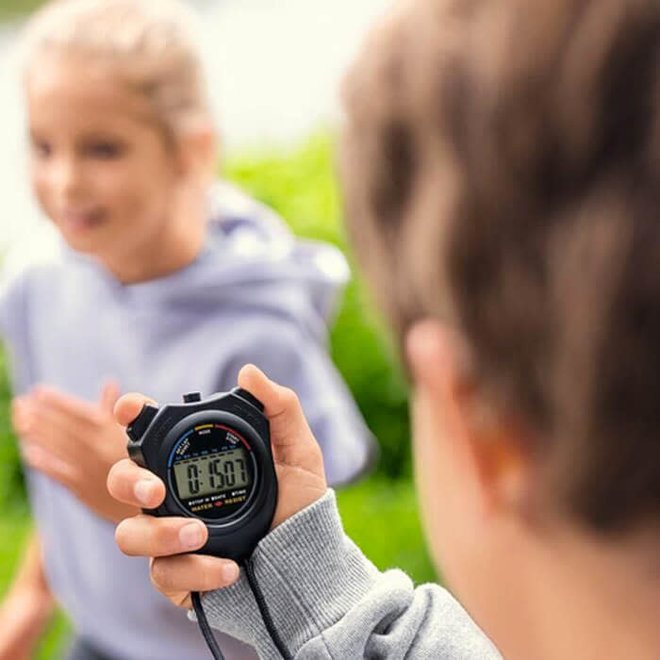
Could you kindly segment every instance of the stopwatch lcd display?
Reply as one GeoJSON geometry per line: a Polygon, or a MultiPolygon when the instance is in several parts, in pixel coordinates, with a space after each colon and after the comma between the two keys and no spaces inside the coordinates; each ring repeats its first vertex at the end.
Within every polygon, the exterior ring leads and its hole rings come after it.
{"type": "Polygon", "coordinates": [[[198,458],[191,458],[180,461],[174,465],[174,472],[180,499],[187,499],[199,496],[215,494],[236,488],[249,487],[248,470],[248,459],[245,449],[240,449],[221,451],[198,458]]]}
{"type": "Polygon", "coordinates": [[[182,435],[174,445],[170,458],[170,479],[174,486],[176,497],[182,506],[197,517],[219,522],[223,519],[235,515],[248,501],[255,482],[255,463],[251,448],[244,438],[235,431],[222,425],[213,423],[196,426],[182,435]]]}

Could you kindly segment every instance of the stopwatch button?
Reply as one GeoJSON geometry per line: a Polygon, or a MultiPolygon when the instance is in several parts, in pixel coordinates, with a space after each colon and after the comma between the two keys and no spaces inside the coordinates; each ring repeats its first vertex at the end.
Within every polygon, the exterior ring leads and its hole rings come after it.
{"type": "Polygon", "coordinates": [[[262,402],[260,401],[249,392],[244,389],[236,387],[232,389],[232,392],[242,398],[262,412],[263,412],[265,408],[262,402]]]}
{"type": "Polygon", "coordinates": [[[126,430],[127,434],[134,442],[138,442],[141,438],[151,422],[157,414],[159,410],[157,407],[150,404],[145,404],[139,414],[127,428],[126,430]]]}
{"type": "Polygon", "coordinates": [[[128,452],[130,457],[135,463],[144,468],[148,468],[142,451],[139,444],[135,443],[128,443],[128,452]]]}
{"type": "Polygon", "coordinates": [[[192,392],[183,395],[183,402],[186,403],[192,403],[201,401],[201,393],[199,392],[192,392]]]}

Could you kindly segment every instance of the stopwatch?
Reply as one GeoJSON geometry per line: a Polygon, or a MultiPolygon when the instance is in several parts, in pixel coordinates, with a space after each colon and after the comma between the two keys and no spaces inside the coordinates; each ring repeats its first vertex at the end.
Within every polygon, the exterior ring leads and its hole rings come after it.
{"type": "Polygon", "coordinates": [[[269,425],[262,403],[245,390],[236,387],[231,392],[215,394],[203,400],[199,392],[184,394],[182,403],[159,406],[146,404],[127,429],[129,455],[136,463],[157,475],[166,484],[166,496],[161,506],[144,512],[157,516],[183,516],[201,519],[208,528],[208,541],[198,552],[240,561],[250,556],[256,545],[269,532],[277,501],[277,483],[271,450],[269,425]]]}

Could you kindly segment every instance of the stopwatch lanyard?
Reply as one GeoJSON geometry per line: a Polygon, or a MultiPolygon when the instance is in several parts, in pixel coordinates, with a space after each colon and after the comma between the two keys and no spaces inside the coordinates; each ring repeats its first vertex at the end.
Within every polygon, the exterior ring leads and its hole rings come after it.
{"type": "MultiPolygon", "coordinates": [[[[250,588],[253,594],[267,630],[274,644],[284,660],[293,660],[291,656],[283,642],[275,626],[264,596],[258,583],[251,558],[241,563],[246,574],[250,588]]],[[[215,660],[225,660],[211,629],[202,606],[199,592],[191,592],[191,598],[201,631],[215,660]]]]}

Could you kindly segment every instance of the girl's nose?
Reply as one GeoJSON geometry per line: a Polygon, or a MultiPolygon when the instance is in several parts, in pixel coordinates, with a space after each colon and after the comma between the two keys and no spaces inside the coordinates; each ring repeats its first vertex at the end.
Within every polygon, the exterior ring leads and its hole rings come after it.
{"type": "Polygon", "coordinates": [[[64,196],[68,196],[78,191],[82,183],[82,168],[77,158],[70,156],[60,156],[54,160],[51,180],[58,193],[64,196]]]}

